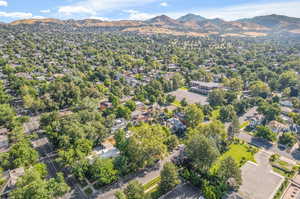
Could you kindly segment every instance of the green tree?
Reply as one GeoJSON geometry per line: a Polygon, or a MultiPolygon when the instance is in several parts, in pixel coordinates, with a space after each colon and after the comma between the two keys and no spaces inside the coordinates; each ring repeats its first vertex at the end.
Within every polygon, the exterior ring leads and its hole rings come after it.
{"type": "Polygon", "coordinates": [[[279,78],[279,82],[281,87],[281,89],[287,88],[291,88],[291,87],[295,86],[297,79],[297,74],[295,72],[291,71],[287,71],[283,73],[282,73],[279,78]]]}
{"type": "Polygon", "coordinates": [[[128,159],[130,163],[130,167],[134,170],[134,169],[143,168],[146,166],[153,165],[157,159],[162,159],[166,155],[168,147],[166,144],[167,139],[171,135],[169,131],[165,128],[160,125],[150,125],[145,123],[140,126],[135,127],[131,128],[132,136],[128,138],[128,143],[122,152],[128,159]]]}
{"type": "Polygon", "coordinates": [[[28,166],[32,164],[37,161],[39,156],[37,151],[33,149],[31,145],[26,139],[19,141],[11,147],[10,151],[9,152],[9,159],[12,168],[16,168],[28,166]]]}
{"type": "Polygon", "coordinates": [[[237,78],[231,78],[231,80],[230,78],[226,84],[226,86],[227,86],[231,89],[235,91],[241,91],[243,87],[243,81],[241,79],[237,78]]]}
{"type": "Polygon", "coordinates": [[[220,166],[217,171],[217,175],[221,180],[224,183],[228,184],[230,188],[232,188],[236,190],[238,189],[242,182],[241,173],[241,171],[238,165],[232,157],[227,157],[221,161],[220,166]]]}
{"type": "Polygon", "coordinates": [[[217,106],[222,106],[225,102],[225,92],[221,89],[215,89],[211,91],[208,96],[208,101],[210,105],[214,107],[217,106]]]}
{"type": "Polygon", "coordinates": [[[223,145],[224,145],[226,141],[227,135],[224,124],[221,122],[217,120],[216,120],[209,123],[206,123],[198,125],[197,127],[193,129],[189,129],[188,134],[188,136],[200,135],[204,135],[206,138],[210,138],[211,139],[217,144],[218,148],[218,149],[222,151],[223,145]]]}
{"type": "Polygon", "coordinates": [[[114,167],[113,160],[111,159],[96,159],[96,161],[90,166],[89,171],[90,174],[94,180],[98,180],[96,181],[102,185],[102,186],[110,184],[113,182],[117,180],[117,172],[118,172],[114,167]]]}
{"type": "Polygon", "coordinates": [[[180,102],[180,104],[183,108],[184,107],[188,105],[188,103],[184,97],[180,102]]]}
{"type": "Polygon", "coordinates": [[[160,174],[161,178],[161,180],[159,184],[159,192],[162,194],[166,193],[171,190],[177,185],[180,183],[180,182],[177,169],[175,165],[174,164],[169,162],[164,165],[163,169],[160,174]]]}
{"type": "Polygon", "coordinates": [[[235,115],[234,115],[231,123],[228,128],[228,138],[231,142],[233,140],[234,136],[238,135],[240,131],[240,127],[239,118],[235,115]]]}
{"type": "Polygon", "coordinates": [[[214,186],[210,185],[209,184],[207,181],[204,181],[202,188],[202,192],[205,198],[208,199],[217,199],[217,197],[215,193],[215,190],[214,186]]]}
{"type": "Polygon", "coordinates": [[[281,110],[278,104],[275,103],[271,104],[267,102],[263,102],[262,104],[261,102],[257,110],[257,111],[265,116],[265,117],[266,122],[269,122],[276,119],[279,115],[281,112],[281,110]]]}
{"type": "Polygon", "coordinates": [[[264,98],[265,98],[270,95],[270,89],[267,84],[261,81],[256,81],[252,83],[250,87],[250,91],[253,96],[258,96],[264,98]]]}
{"type": "Polygon", "coordinates": [[[56,198],[62,196],[71,189],[68,186],[65,182],[62,174],[58,173],[56,178],[50,178],[48,181],[45,174],[47,174],[46,167],[38,167],[41,169],[38,169],[34,166],[26,171],[24,176],[20,177],[17,182],[16,187],[9,195],[11,199],[49,199],[56,198]]]}
{"type": "Polygon", "coordinates": [[[289,147],[292,147],[297,141],[295,134],[291,132],[285,132],[287,133],[283,133],[279,138],[279,143],[285,145],[289,147]]]}
{"type": "Polygon", "coordinates": [[[207,172],[210,168],[219,155],[219,152],[214,141],[200,134],[196,134],[196,135],[189,136],[186,146],[185,150],[187,157],[191,160],[192,166],[193,164],[194,168],[202,172],[207,172]]]}
{"type": "Polygon", "coordinates": [[[256,130],[255,136],[256,135],[258,137],[260,137],[270,141],[275,141],[276,139],[276,134],[269,128],[265,126],[258,126],[256,130]]]}
{"type": "Polygon", "coordinates": [[[137,181],[131,181],[128,185],[124,190],[124,194],[126,195],[127,199],[143,199],[145,198],[144,189],[142,185],[143,184],[141,184],[137,181]]]}
{"type": "Polygon", "coordinates": [[[14,119],[16,114],[12,107],[8,104],[0,104],[0,126],[5,125],[7,128],[12,123],[14,119]]]}
{"type": "Polygon", "coordinates": [[[118,199],[127,199],[127,197],[123,191],[118,191],[115,193],[115,197],[118,199]]]}
{"type": "Polygon", "coordinates": [[[236,115],[236,113],[234,107],[231,105],[227,105],[229,106],[222,106],[220,110],[220,112],[219,119],[223,122],[228,122],[232,121],[233,117],[237,116],[236,115]]]}
{"type": "Polygon", "coordinates": [[[128,107],[123,105],[119,105],[116,109],[116,117],[118,118],[122,118],[129,119],[131,115],[131,111],[128,107]]]}
{"type": "Polygon", "coordinates": [[[188,105],[184,110],[185,117],[184,118],[188,127],[193,127],[193,128],[200,124],[204,120],[204,116],[203,112],[201,108],[194,104],[190,104],[192,105],[188,105]]]}
{"type": "Polygon", "coordinates": [[[128,100],[125,104],[126,108],[127,107],[132,111],[134,111],[136,109],[136,105],[135,101],[132,100],[128,100]]]}

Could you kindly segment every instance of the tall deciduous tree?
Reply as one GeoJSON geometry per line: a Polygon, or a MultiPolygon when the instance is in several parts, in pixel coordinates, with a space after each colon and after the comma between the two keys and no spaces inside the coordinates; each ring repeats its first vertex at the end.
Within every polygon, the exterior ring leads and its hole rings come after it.
{"type": "Polygon", "coordinates": [[[124,192],[127,197],[127,199],[143,199],[145,198],[144,189],[142,185],[143,184],[141,184],[137,181],[133,181],[128,184],[128,185],[124,190],[124,192]]]}
{"type": "Polygon", "coordinates": [[[188,105],[184,110],[185,116],[185,118],[184,118],[186,122],[188,127],[195,127],[204,120],[204,116],[203,112],[201,108],[194,104],[190,104],[192,105],[188,105]]]}
{"type": "Polygon", "coordinates": [[[192,164],[194,168],[202,172],[207,172],[210,168],[213,163],[217,158],[219,156],[219,152],[214,141],[212,139],[208,138],[203,135],[199,134],[195,134],[195,135],[190,136],[187,142],[185,151],[192,164]]]}
{"type": "Polygon", "coordinates": [[[162,159],[166,155],[168,147],[167,144],[168,137],[171,135],[169,131],[160,125],[155,125],[143,124],[140,126],[134,127],[131,129],[132,135],[128,140],[125,148],[123,149],[122,154],[126,156],[130,162],[131,168],[136,169],[151,165],[157,160],[162,159]]]}
{"type": "Polygon", "coordinates": [[[221,180],[223,183],[227,183],[228,184],[230,188],[238,189],[242,182],[241,173],[241,171],[238,165],[232,157],[228,157],[221,161],[220,167],[219,167],[217,171],[217,175],[221,180]]]}
{"type": "Polygon", "coordinates": [[[63,195],[70,190],[69,186],[65,182],[62,174],[58,173],[56,178],[50,178],[48,181],[46,178],[47,171],[45,166],[40,166],[39,164],[25,171],[25,175],[19,178],[16,185],[16,189],[9,193],[10,198],[15,199],[51,199],[59,197],[63,195]]]}
{"type": "Polygon", "coordinates": [[[116,180],[117,180],[117,172],[118,172],[114,167],[113,160],[109,159],[97,159],[90,167],[89,172],[94,180],[96,180],[102,185],[106,185],[110,184],[116,180]]]}
{"type": "Polygon", "coordinates": [[[221,89],[215,89],[209,93],[208,97],[208,101],[211,106],[220,106],[224,104],[225,102],[225,92],[221,89]]]}
{"type": "Polygon", "coordinates": [[[172,163],[166,163],[163,168],[163,169],[160,174],[161,178],[160,184],[159,185],[159,189],[160,193],[164,194],[173,189],[176,185],[180,183],[180,182],[177,169],[175,165],[172,163]]]}

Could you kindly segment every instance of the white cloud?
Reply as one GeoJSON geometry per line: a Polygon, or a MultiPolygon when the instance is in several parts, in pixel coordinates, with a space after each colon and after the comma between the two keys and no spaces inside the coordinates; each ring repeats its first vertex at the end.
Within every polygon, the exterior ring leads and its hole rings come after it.
{"type": "Polygon", "coordinates": [[[243,18],[248,18],[265,15],[276,14],[284,15],[294,17],[300,17],[300,10],[299,12],[300,5],[300,1],[286,1],[284,2],[280,2],[256,4],[245,4],[234,6],[219,8],[209,8],[201,10],[187,10],[179,12],[152,13],[144,13],[134,10],[128,10],[127,13],[129,13],[129,19],[139,20],[143,20],[147,19],[164,14],[165,14],[175,19],[188,13],[192,13],[200,15],[207,18],[221,18],[227,20],[235,20],[243,18]]]}
{"type": "Polygon", "coordinates": [[[129,14],[129,15],[128,19],[133,20],[146,20],[154,17],[158,15],[156,14],[152,14],[140,12],[136,10],[125,10],[127,11],[123,11],[125,12],[129,14]]]}
{"type": "Polygon", "coordinates": [[[18,12],[0,12],[0,17],[13,18],[17,18],[22,19],[27,18],[31,18],[33,17],[32,13],[18,12]]]}
{"type": "Polygon", "coordinates": [[[49,13],[52,11],[50,9],[46,9],[44,10],[40,10],[41,13],[46,13],[44,14],[49,13]]]}
{"type": "Polygon", "coordinates": [[[59,13],[66,15],[69,15],[67,16],[74,14],[87,14],[94,15],[97,13],[91,8],[90,8],[82,6],[65,6],[60,8],[59,9],[59,13]]]}
{"type": "Polygon", "coordinates": [[[92,16],[88,18],[91,19],[95,19],[103,21],[109,21],[109,19],[104,17],[92,16]]]}
{"type": "Polygon", "coordinates": [[[139,6],[159,1],[160,0],[82,0],[82,1],[69,5],[60,7],[58,11],[59,13],[64,15],[81,14],[85,14],[96,15],[97,12],[104,12],[124,9],[125,8],[131,8],[137,6],[139,6]]]}
{"type": "Polygon", "coordinates": [[[300,13],[299,10],[300,6],[300,2],[298,1],[283,1],[285,2],[280,2],[256,4],[245,4],[234,6],[215,9],[211,8],[211,9],[200,10],[196,12],[195,13],[205,17],[212,18],[222,18],[228,20],[234,20],[242,18],[248,18],[256,16],[275,14],[288,15],[286,16],[300,17],[300,13]]]}
{"type": "Polygon", "coordinates": [[[7,7],[8,5],[7,1],[1,0],[0,1],[0,6],[4,6],[7,7]]]}
{"type": "Polygon", "coordinates": [[[162,2],[161,1],[160,6],[165,7],[169,6],[168,5],[168,3],[166,2],[162,2]]]}
{"type": "Polygon", "coordinates": [[[41,16],[34,16],[30,18],[34,19],[45,19],[47,17],[41,16]]]}

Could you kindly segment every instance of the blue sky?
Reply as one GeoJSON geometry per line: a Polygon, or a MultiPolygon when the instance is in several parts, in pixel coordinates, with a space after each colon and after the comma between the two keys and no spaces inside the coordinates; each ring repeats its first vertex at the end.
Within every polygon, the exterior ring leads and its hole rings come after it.
{"type": "Polygon", "coordinates": [[[188,13],[194,13],[209,18],[214,18],[219,17],[227,20],[231,20],[269,14],[281,14],[300,18],[300,0],[0,0],[0,21],[8,22],[20,19],[29,18],[53,18],[68,19],[72,18],[76,19],[91,18],[106,20],[117,20],[121,19],[144,20],[158,15],[165,14],[173,18],[177,18],[188,13]]]}

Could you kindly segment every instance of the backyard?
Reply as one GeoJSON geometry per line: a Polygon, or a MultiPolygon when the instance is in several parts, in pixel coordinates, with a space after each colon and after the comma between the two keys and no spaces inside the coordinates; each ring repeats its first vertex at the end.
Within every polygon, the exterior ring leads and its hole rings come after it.
{"type": "Polygon", "coordinates": [[[232,144],[229,146],[229,150],[219,157],[219,158],[215,163],[213,167],[211,168],[211,172],[213,172],[218,169],[222,160],[228,157],[231,157],[241,166],[248,161],[250,161],[255,162],[254,155],[257,149],[250,146],[246,144],[232,144]]]}

